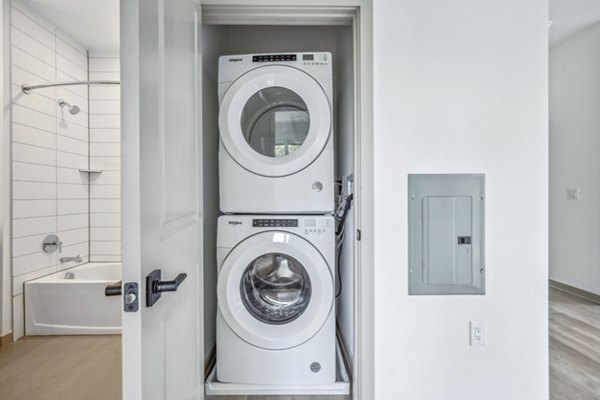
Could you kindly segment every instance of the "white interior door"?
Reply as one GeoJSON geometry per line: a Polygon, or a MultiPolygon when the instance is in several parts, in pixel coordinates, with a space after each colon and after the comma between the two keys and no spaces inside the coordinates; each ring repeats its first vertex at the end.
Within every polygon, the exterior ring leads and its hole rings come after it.
{"type": "Polygon", "coordinates": [[[202,294],[202,247],[201,182],[200,97],[199,84],[200,58],[198,54],[199,6],[194,0],[121,0],[122,155],[123,275],[124,288],[130,281],[139,285],[139,311],[123,313],[123,391],[125,400],[203,399],[202,294]],[[174,292],[163,292],[160,299],[150,307],[146,298],[146,278],[154,269],[161,269],[163,280],[171,280],[180,274],[188,274],[174,292]]]}

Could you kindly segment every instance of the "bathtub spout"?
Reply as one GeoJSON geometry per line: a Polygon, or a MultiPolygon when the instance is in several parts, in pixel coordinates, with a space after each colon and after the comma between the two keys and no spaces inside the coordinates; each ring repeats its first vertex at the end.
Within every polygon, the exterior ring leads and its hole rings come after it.
{"type": "Polygon", "coordinates": [[[71,262],[82,263],[83,261],[83,259],[79,256],[81,255],[78,255],[74,257],[62,257],[58,260],[62,263],[67,262],[71,262]]]}

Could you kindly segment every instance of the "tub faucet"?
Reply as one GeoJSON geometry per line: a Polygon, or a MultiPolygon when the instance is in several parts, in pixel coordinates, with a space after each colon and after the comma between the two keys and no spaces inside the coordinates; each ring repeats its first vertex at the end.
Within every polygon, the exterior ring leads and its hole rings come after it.
{"type": "Polygon", "coordinates": [[[78,255],[74,257],[62,257],[58,260],[62,263],[67,262],[71,262],[82,263],[83,261],[83,259],[79,256],[81,255],[78,255]]]}

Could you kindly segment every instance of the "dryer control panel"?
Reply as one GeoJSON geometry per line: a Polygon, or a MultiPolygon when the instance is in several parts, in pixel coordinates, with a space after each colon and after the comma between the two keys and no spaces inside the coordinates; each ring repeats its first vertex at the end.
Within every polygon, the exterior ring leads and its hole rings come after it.
{"type": "Polygon", "coordinates": [[[298,219],[252,219],[252,227],[298,227],[298,219]]]}
{"type": "Polygon", "coordinates": [[[313,78],[319,80],[332,80],[332,54],[329,52],[298,52],[294,53],[289,52],[285,53],[268,53],[252,54],[224,55],[219,57],[219,85],[226,85],[220,89],[222,95],[225,89],[231,85],[231,83],[247,72],[255,68],[267,68],[273,66],[288,66],[293,67],[307,73],[313,78]]]}
{"type": "Polygon", "coordinates": [[[252,57],[252,61],[255,62],[269,62],[290,61],[296,61],[297,59],[297,55],[295,54],[266,54],[264,55],[255,55],[252,57]]]}

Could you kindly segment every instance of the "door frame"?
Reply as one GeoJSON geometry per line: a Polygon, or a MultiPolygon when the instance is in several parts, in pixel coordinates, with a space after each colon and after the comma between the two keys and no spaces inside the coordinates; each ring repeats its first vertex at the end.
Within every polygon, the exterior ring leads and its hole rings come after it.
{"type": "Polygon", "coordinates": [[[0,75],[0,102],[2,106],[0,113],[0,130],[1,134],[0,143],[0,185],[2,192],[0,203],[0,347],[12,342],[14,338],[13,306],[12,269],[12,140],[11,117],[12,102],[10,73],[11,59],[10,24],[11,2],[7,0],[1,0],[0,5],[0,59],[3,64],[0,75]]]}
{"type": "Polygon", "coordinates": [[[356,230],[355,235],[354,262],[354,330],[355,334],[353,370],[353,400],[370,400],[375,397],[374,346],[374,275],[373,270],[374,260],[374,204],[373,181],[374,176],[373,137],[373,78],[372,53],[373,43],[372,10],[372,0],[302,0],[300,6],[298,0],[201,0],[202,18],[218,25],[238,24],[255,25],[352,25],[353,29],[354,55],[354,154],[355,198],[354,217],[356,230]]]}

